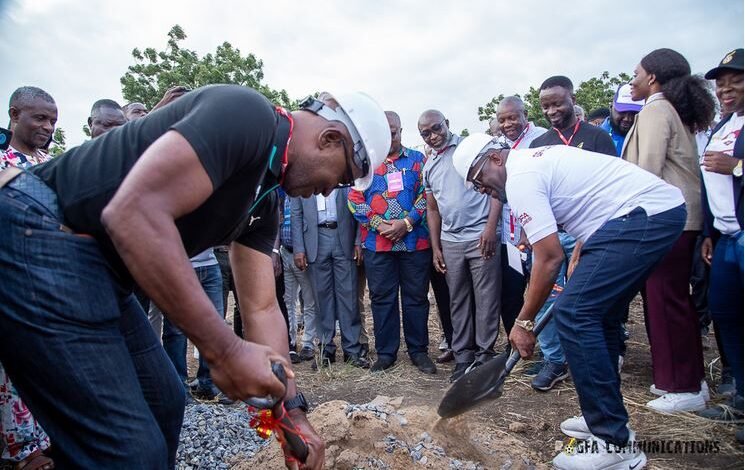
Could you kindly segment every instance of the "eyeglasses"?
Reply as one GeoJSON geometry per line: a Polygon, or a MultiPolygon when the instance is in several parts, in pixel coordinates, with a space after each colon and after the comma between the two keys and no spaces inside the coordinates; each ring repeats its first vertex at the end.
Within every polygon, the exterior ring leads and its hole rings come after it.
{"type": "Polygon", "coordinates": [[[475,174],[471,177],[469,179],[473,186],[474,191],[481,193],[483,187],[483,183],[479,179],[484,168],[486,164],[489,159],[489,155],[484,155],[480,164],[477,169],[475,174]]]}
{"type": "Polygon", "coordinates": [[[344,188],[353,186],[354,180],[353,170],[351,166],[349,161],[347,149],[344,139],[341,139],[342,146],[344,150],[345,165],[345,169],[344,180],[337,184],[337,188],[344,188]]]}
{"type": "Polygon", "coordinates": [[[422,131],[420,131],[420,136],[424,139],[428,139],[433,133],[438,134],[442,131],[443,127],[443,125],[446,119],[444,119],[440,122],[432,126],[431,129],[426,129],[422,131]]]}

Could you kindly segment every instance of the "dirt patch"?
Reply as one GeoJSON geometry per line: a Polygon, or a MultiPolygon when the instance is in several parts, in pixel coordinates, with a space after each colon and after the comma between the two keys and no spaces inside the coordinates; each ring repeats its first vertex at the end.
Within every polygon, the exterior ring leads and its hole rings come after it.
{"type": "MultiPolygon", "coordinates": [[[[453,364],[439,365],[437,375],[423,375],[408,361],[403,340],[396,366],[383,373],[374,374],[339,363],[315,373],[307,362],[295,366],[299,386],[312,405],[311,420],[327,443],[328,468],[400,469],[417,468],[423,464],[412,459],[410,452],[398,448],[391,454],[382,448],[389,433],[404,442],[409,450],[420,444],[422,432],[430,433],[433,444],[444,449],[445,456],[427,454],[427,468],[451,469],[452,460],[468,461],[485,469],[549,468],[553,459],[567,439],[558,428],[562,420],[581,413],[571,378],[547,393],[536,392],[530,386],[531,378],[524,375],[526,368],[536,361],[521,361],[508,379],[502,397],[487,403],[461,417],[436,425],[435,411],[447,386],[453,364]],[[385,424],[370,416],[349,419],[343,409],[348,404],[367,404],[379,395],[403,398],[401,405],[395,408],[409,420],[408,426],[401,426],[389,418],[385,424]],[[372,456],[389,466],[379,467],[376,460],[366,460],[372,456]]],[[[638,297],[632,304],[628,326],[631,336],[622,375],[622,389],[631,424],[639,439],[673,442],[716,442],[716,451],[701,453],[647,452],[649,469],[743,468],[743,447],[734,440],[735,425],[718,424],[690,414],[672,416],[656,413],[644,405],[654,397],[647,391],[652,382],[651,359],[640,301],[638,297]]],[[[707,380],[713,389],[719,377],[719,360],[714,337],[712,333],[704,339],[707,380]]],[[[244,463],[255,468],[284,468],[277,445],[271,445],[257,467],[255,460],[244,463]]],[[[430,355],[435,358],[440,336],[436,312],[433,306],[430,316],[430,355]]],[[[503,351],[506,341],[503,331],[495,349],[503,351]]],[[[367,304],[366,309],[368,333],[373,330],[367,304]]],[[[713,403],[724,401],[721,397],[713,396],[713,403]]]]}
{"type": "MultiPolygon", "coordinates": [[[[439,420],[432,407],[425,406],[403,406],[403,397],[393,398],[378,396],[372,402],[360,405],[351,405],[346,401],[336,400],[323,403],[310,413],[309,420],[326,441],[326,468],[343,470],[360,469],[396,469],[411,468],[434,469],[462,469],[531,468],[535,459],[530,450],[521,442],[508,436],[495,441],[496,435],[466,417],[449,420],[439,420]]],[[[266,448],[259,452],[254,459],[237,465],[236,469],[251,470],[255,468],[284,469],[284,459],[277,445],[266,448]]]]}

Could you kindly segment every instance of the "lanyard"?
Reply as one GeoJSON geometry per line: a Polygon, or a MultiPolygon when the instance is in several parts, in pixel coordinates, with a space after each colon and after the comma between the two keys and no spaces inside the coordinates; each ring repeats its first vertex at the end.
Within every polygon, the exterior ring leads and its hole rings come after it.
{"type": "Polygon", "coordinates": [[[511,209],[510,211],[510,240],[513,241],[515,240],[515,219],[511,209]]]}
{"type": "Polygon", "coordinates": [[[562,133],[556,128],[555,127],[553,128],[557,133],[565,145],[570,146],[572,141],[578,130],[580,126],[580,121],[578,120],[574,128],[574,130],[572,134],[568,140],[564,137],[562,133]]]}
{"type": "Polygon", "coordinates": [[[529,130],[530,124],[529,122],[515,141],[512,147],[512,149],[516,149],[529,130]]]}

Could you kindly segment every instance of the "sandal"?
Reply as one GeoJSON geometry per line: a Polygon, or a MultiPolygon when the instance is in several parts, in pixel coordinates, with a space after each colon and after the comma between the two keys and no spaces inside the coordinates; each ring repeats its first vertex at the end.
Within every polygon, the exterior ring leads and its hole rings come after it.
{"type": "Polygon", "coordinates": [[[16,470],[51,470],[55,468],[54,461],[40,450],[36,450],[25,459],[17,463],[14,468],[16,470]]]}

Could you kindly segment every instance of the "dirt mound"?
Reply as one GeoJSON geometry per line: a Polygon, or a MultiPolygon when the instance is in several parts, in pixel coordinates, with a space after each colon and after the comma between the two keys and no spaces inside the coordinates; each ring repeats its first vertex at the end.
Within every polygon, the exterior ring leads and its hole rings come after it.
{"type": "MultiPolygon", "coordinates": [[[[521,469],[534,468],[537,458],[519,441],[495,429],[484,429],[483,424],[472,426],[467,417],[445,420],[439,420],[433,408],[421,406],[402,407],[403,398],[393,398],[378,396],[372,402],[361,405],[354,405],[338,400],[323,403],[310,413],[309,419],[326,443],[326,469],[407,469],[411,468],[467,470],[494,469],[521,469]]],[[[278,445],[274,444],[262,450],[252,459],[238,463],[234,468],[248,470],[285,468],[283,456],[278,445]]]]}

